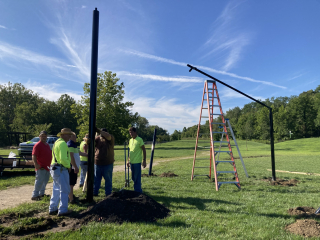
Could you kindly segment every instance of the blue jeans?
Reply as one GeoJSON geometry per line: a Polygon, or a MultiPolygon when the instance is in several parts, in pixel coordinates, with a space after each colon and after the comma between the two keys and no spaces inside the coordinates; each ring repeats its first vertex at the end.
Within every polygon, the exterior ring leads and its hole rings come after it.
{"type": "Polygon", "coordinates": [[[95,175],[94,180],[94,195],[98,195],[101,184],[102,176],[105,180],[105,195],[107,196],[111,194],[112,190],[112,180],[113,164],[108,164],[110,165],[94,165],[94,171],[95,175]]]}
{"type": "Polygon", "coordinates": [[[36,177],[35,181],[34,190],[32,194],[32,198],[33,197],[43,196],[45,193],[45,189],[48,182],[50,176],[50,172],[44,169],[40,169],[36,171],[36,177]]]}
{"type": "Polygon", "coordinates": [[[50,201],[49,212],[53,212],[59,210],[59,213],[64,213],[68,211],[68,196],[70,192],[69,175],[68,170],[65,168],[57,165],[55,171],[51,168],[50,172],[53,179],[53,187],[51,199],[50,201]],[[58,206],[59,204],[59,208],[58,210],[58,206]]]}
{"type": "Polygon", "coordinates": [[[131,164],[132,178],[132,179],[134,183],[134,191],[142,193],[141,182],[141,163],[137,163],[135,164],[131,164]]]}
{"type": "Polygon", "coordinates": [[[80,185],[83,185],[84,183],[85,177],[87,172],[88,166],[87,164],[89,163],[86,161],[81,161],[80,164],[81,169],[80,178],[80,185]]]}

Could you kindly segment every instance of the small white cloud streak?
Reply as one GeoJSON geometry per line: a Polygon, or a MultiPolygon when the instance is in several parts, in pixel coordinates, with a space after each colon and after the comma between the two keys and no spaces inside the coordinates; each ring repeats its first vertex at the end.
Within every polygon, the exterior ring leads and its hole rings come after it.
{"type": "MultiPolygon", "coordinates": [[[[259,83],[284,89],[286,89],[286,87],[275,84],[271,82],[256,80],[252,78],[248,77],[243,77],[236,74],[207,67],[195,65],[195,67],[200,68],[207,71],[220,74],[225,75],[236,78],[252,82],[259,83]]],[[[178,62],[174,60],[156,56],[154,55],[144,53],[133,50],[119,50],[128,54],[135,55],[144,58],[150,59],[161,62],[168,63],[185,67],[187,66],[187,63],[182,62],[178,62]]]]}
{"type": "Polygon", "coordinates": [[[222,68],[224,71],[228,71],[230,69],[239,61],[241,57],[241,53],[244,47],[250,43],[251,34],[241,32],[237,29],[234,29],[235,22],[234,21],[236,15],[237,15],[236,11],[237,7],[242,3],[238,1],[231,1],[225,8],[221,14],[216,20],[213,24],[211,36],[209,38],[202,47],[207,53],[201,58],[205,58],[210,56],[214,53],[216,57],[218,53],[225,58],[224,65],[222,68]]]}
{"type": "Polygon", "coordinates": [[[2,25],[0,25],[0,28],[6,29],[8,28],[2,25]]]}
{"type": "Polygon", "coordinates": [[[298,75],[293,77],[287,80],[290,81],[300,77],[304,75],[305,74],[300,74],[298,75]]]}
{"type": "Polygon", "coordinates": [[[83,9],[88,7],[84,5],[83,5],[82,6],[81,8],[83,9]]]}
{"type": "Polygon", "coordinates": [[[51,101],[56,101],[60,98],[62,94],[67,94],[73,98],[77,101],[79,101],[80,100],[82,95],[73,92],[67,91],[63,91],[59,90],[59,86],[61,85],[55,84],[51,84],[43,85],[39,83],[35,82],[28,81],[24,86],[28,89],[29,89],[39,94],[39,96],[51,101]]]}
{"type": "Polygon", "coordinates": [[[157,125],[167,130],[171,133],[176,129],[180,129],[197,124],[199,119],[200,109],[200,105],[195,107],[187,104],[179,104],[176,99],[172,99],[162,98],[157,100],[153,98],[149,98],[133,96],[125,97],[125,101],[131,101],[135,103],[132,109],[133,112],[138,112],[142,116],[147,118],[150,125],[157,125]]]}
{"type": "Polygon", "coordinates": [[[132,77],[144,79],[156,81],[175,82],[194,83],[200,83],[204,82],[204,80],[200,78],[183,76],[171,77],[157,75],[145,74],[134,73],[126,72],[117,72],[117,73],[120,77],[121,75],[130,76],[132,77]]]}

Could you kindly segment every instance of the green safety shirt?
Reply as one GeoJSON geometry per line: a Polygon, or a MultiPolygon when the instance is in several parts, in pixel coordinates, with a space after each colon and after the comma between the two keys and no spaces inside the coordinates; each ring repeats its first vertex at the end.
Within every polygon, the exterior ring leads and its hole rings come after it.
{"type": "MultiPolygon", "coordinates": [[[[84,140],[82,143],[81,141],[80,148],[80,152],[84,152],[82,153],[86,152],[84,150],[84,146],[86,143],[84,140]]],[[[83,161],[88,161],[88,157],[84,156],[81,156],[80,154],[80,160],[83,161]]]]}
{"type": "Polygon", "coordinates": [[[135,139],[131,138],[129,141],[130,155],[130,163],[134,164],[137,163],[141,163],[142,161],[142,152],[143,152],[141,148],[144,144],[143,140],[138,135],[135,139]]]}
{"type": "Polygon", "coordinates": [[[69,149],[66,142],[61,138],[59,138],[55,143],[52,150],[52,160],[51,164],[55,164],[56,163],[55,158],[57,161],[57,163],[62,165],[67,168],[70,168],[71,160],[69,149]]]}

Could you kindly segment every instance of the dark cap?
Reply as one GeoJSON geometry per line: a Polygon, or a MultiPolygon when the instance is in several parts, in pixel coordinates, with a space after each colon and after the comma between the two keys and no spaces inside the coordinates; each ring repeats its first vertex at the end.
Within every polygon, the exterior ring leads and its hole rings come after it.
{"type": "Polygon", "coordinates": [[[105,128],[102,128],[101,131],[107,132],[109,131],[105,128]]]}
{"type": "Polygon", "coordinates": [[[48,135],[46,131],[41,131],[39,135],[40,136],[42,134],[48,135]]]}

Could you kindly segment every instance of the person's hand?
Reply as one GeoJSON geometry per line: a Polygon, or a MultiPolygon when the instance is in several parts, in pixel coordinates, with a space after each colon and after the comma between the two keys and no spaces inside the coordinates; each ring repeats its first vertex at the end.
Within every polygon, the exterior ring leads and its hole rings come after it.
{"type": "Polygon", "coordinates": [[[75,172],[76,174],[79,172],[79,168],[76,166],[74,170],[74,174],[75,172]]]}
{"type": "Polygon", "coordinates": [[[127,167],[130,167],[130,162],[128,161],[127,163],[127,167]]]}
{"type": "Polygon", "coordinates": [[[39,170],[41,167],[38,163],[33,164],[35,165],[35,169],[39,170]]]}
{"type": "Polygon", "coordinates": [[[144,169],[146,166],[146,160],[144,159],[142,165],[144,169]]]}

